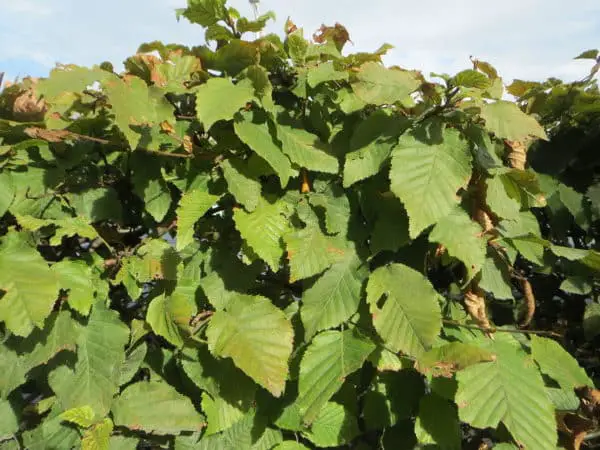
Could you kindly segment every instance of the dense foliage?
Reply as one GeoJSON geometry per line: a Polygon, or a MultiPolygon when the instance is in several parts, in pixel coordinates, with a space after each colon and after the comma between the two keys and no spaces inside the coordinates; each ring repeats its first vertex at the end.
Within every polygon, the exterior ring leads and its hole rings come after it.
{"type": "Polygon", "coordinates": [[[383,66],[380,58],[392,47],[385,45],[373,53],[346,53],[349,34],[342,25],[323,26],[310,40],[288,19],[284,37],[260,34],[272,14],[246,20],[221,0],[191,0],[178,15],[205,28],[206,45],[195,47],[149,42],[125,62],[126,73],[116,74],[109,62],[92,68],[59,65],[46,79],[27,79],[4,90],[0,96],[0,324],[3,334],[0,358],[0,449],[295,449],[334,447],[360,449],[479,448],[547,450],[593,444],[599,411],[593,379],[599,374],[600,307],[598,302],[600,191],[600,94],[592,75],[577,83],[514,81],[506,90],[518,100],[508,102],[503,81],[490,64],[473,59],[471,68],[452,76],[383,66]]]}

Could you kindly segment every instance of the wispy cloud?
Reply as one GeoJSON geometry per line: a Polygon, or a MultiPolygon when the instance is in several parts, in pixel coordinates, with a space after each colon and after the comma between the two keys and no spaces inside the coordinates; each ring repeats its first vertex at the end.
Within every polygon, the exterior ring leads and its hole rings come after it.
{"type": "MultiPolygon", "coordinates": [[[[337,21],[347,26],[354,44],[350,51],[372,51],[385,41],[396,46],[386,58],[386,63],[430,71],[452,73],[468,67],[470,54],[494,64],[507,81],[513,78],[539,79],[554,76],[570,79],[581,78],[589,71],[587,62],[573,62],[571,58],[584,49],[600,46],[600,2],[596,0],[578,0],[569,8],[565,8],[564,0],[505,0],[501,2],[482,2],[478,0],[430,0],[425,7],[424,2],[400,2],[396,0],[357,1],[353,0],[261,0],[261,11],[274,10],[279,20],[270,26],[271,31],[280,32],[288,15],[310,35],[323,23],[332,24],[337,21]]],[[[175,21],[174,8],[185,6],[186,0],[106,0],[102,3],[78,0],[0,0],[0,69],[15,74],[24,72],[26,59],[37,64],[35,75],[43,75],[57,62],[90,65],[109,60],[117,65],[134,52],[141,42],[156,40],[196,45],[203,42],[203,30],[183,20],[175,21]]],[[[245,14],[252,15],[248,0],[231,0],[230,4],[245,14]]]]}

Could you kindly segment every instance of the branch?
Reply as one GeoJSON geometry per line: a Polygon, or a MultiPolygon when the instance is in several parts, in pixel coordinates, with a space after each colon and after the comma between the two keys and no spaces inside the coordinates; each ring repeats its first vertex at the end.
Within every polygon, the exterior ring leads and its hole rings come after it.
{"type": "MultiPolygon", "coordinates": [[[[66,130],[57,130],[29,127],[24,130],[27,135],[33,138],[37,138],[56,143],[71,139],[88,141],[106,145],[113,143],[106,139],[98,138],[84,135],[66,130]]],[[[193,154],[185,154],[165,152],[142,148],[138,148],[133,151],[140,151],[161,156],[181,158],[192,158],[193,154]]]]}
{"type": "Polygon", "coordinates": [[[563,338],[564,336],[558,333],[552,331],[536,330],[507,329],[499,328],[485,328],[480,326],[474,325],[463,324],[459,322],[452,320],[448,319],[444,319],[441,321],[445,324],[456,326],[469,329],[474,329],[479,330],[486,333],[505,332],[509,333],[530,334],[555,337],[559,338],[563,338]]]}

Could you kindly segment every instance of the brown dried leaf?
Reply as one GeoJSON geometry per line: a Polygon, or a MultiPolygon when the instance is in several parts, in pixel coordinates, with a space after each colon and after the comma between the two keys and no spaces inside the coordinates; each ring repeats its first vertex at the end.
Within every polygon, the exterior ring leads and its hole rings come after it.
{"type": "Polygon", "coordinates": [[[172,134],[175,132],[174,128],[167,120],[163,121],[159,124],[162,132],[168,134],[172,134]]]}
{"type": "Polygon", "coordinates": [[[477,323],[481,328],[491,331],[492,327],[487,316],[486,310],[485,299],[483,292],[479,287],[473,285],[469,291],[464,294],[464,302],[466,309],[469,314],[477,323]]]}
{"type": "Polygon", "coordinates": [[[288,17],[286,21],[284,29],[287,36],[288,35],[292,33],[298,29],[294,22],[292,21],[290,17],[288,17]]]}
{"type": "Polygon", "coordinates": [[[508,146],[509,150],[507,157],[510,167],[521,170],[525,170],[526,160],[527,159],[526,155],[527,147],[525,143],[519,141],[515,141],[505,140],[505,144],[508,146]]]}
{"type": "Polygon", "coordinates": [[[346,42],[351,42],[349,34],[347,30],[342,24],[336,23],[333,27],[329,27],[323,24],[318,31],[313,35],[313,40],[318,43],[323,43],[331,41],[335,43],[337,49],[340,50],[342,49],[346,42]]]}
{"type": "Polygon", "coordinates": [[[38,80],[34,78],[29,79],[31,83],[31,87],[22,93],[14,100],[12,113],[15,120],[29,122],[35,122],[42,121],[47,110],[47,105],[43,99],[38,99],[34,90],[38,80]]]}
{"type": "Polygon", "coordinates": [[[27,135],[34,139],[40,139],[45,140],[49,142],[55,143],[62,142],[69,139],[73,139],[73,133],[66,130],[51,130],[40,128],[34,127],[30,127],[23,130],[27,135]]]}
{"type": "Polygon", "coordinates": [[[523,293],[524,304],[525,308],[522,320],[521,319],[520,326],[523,327],[527,327],[531,322],[534,316],[536,305],[535,298],[531,284],[527,279],[521,279],[521,286],[523,293]]]}

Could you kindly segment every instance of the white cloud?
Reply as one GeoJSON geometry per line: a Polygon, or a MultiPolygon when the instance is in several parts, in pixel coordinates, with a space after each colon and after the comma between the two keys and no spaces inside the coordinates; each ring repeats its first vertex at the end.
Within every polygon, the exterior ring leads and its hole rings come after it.
{"type": "MultiPolygon", "coordinates": [[[[544,78],[554,76],[576,79],[585,76],[590,68],[584,63],[572,63],[571,58],[583,50],[600,45],[600,3],[596,0],[580,0],[567,9],[563,0],[505,0],[501,2],[483,2],[479,0],[433,0],[417,2],[403,2],[396,0],[357,1],[353,0],[261,0],[260,11],[275,10],[278,20],[268,29],[279,34],[288,15],[310,35],[323,23],[332,24],[337,21],[348,27],[354,45],[350,51],[373,51],[384,41],[396,46],[386,58],[386,63],[421,69],[426,74],[431,71],[452,73],[470,66],[469,55],[486,60],[495,65],[507,81],[513,78],[544,78]]],[[[124,58],[133,53],[141,42],[159,40],[195,45],[203,42],[203,30],[183,19],[178,23],[175,19],[174,8],[185,6],[186,0],[105,0],[101,5],[96,2],[77,0],[0,0],[0,68],[6,59],[31,59],[49,69],[56,62],[91,65],[107,59],[118,65],[124,58]]],[[[229,4],[248,16],[252,14],[248,0],[230,0],[229,4]]],[[[18,67],[8,67],[14,74],[22,70],[18,67]]]]}

